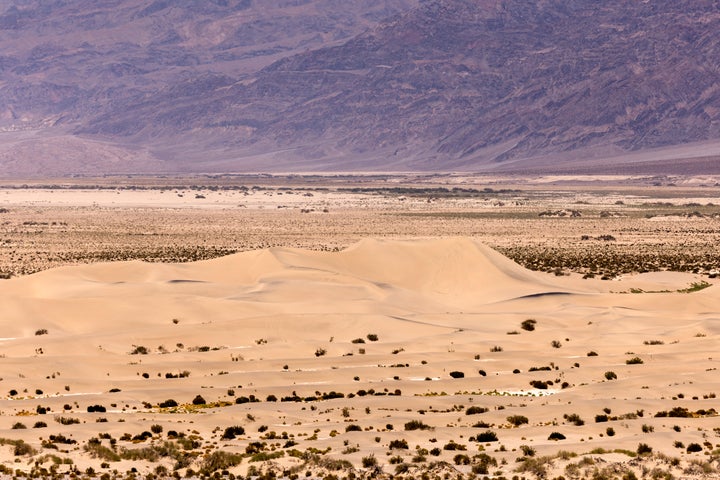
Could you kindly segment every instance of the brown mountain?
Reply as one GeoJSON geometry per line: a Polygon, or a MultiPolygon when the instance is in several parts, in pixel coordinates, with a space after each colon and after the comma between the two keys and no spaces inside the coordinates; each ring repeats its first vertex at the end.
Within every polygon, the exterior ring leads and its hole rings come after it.
{"type": "MultiPolygon", "coordinates": [[[[43,136],[50,150],[82,141],[92,153],[100,144],[113,161],[84,166],[92,171],[104,168],[195,171],[258,170],[374,170],[643,171],[696,169],[720,172],[720,39],[720,3],[714,0],[436,0],[387,2],[287,1],[143,2],[127,0],[46,2],[26,1],[1,15],[2,43],[14,54],[0,56],[0,106],[6,128],[18,130],[18,124],[42,128],[45,135],[62,132],[62,141],[43,136]],[[678,162],[682,157],[697,157],[693,162],[678,162]]],[[[0,155],[7,165],[28,150],[17,147],[14,154],[0,155]]]]}

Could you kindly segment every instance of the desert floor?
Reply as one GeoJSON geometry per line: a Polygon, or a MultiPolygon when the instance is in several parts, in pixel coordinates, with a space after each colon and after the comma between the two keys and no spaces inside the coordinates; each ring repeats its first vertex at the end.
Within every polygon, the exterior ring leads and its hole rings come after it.
{"type": "Polygon", "coordinates": [[[714,478],[720,475],[720,418],[717,413],[720,312],[720,192],[716,178],[681,177],[495,178],[454,175],[369,175],[361,176],[222,176],[183,178],[120,178],[9,182],[0,187],[0,271],[5,280],[0,280],[0,474],[79,477],[254,476],[296,478],[559,478],[714,478]]]}

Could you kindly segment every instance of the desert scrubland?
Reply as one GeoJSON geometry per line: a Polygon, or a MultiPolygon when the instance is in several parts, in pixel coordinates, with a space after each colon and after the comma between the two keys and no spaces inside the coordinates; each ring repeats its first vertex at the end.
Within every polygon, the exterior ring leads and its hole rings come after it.
{"type": "Polygon", "coordinates": [[[0,458],[4,475],[101,477],[254,476],[285,478],[712,478],[720,475],[720,419],[717,415],[719,307],[720,194],[714,177],[591,177],[496,178],[453,175],[368,175],[355,177],[313,176],[83,179],[5,184],[0,190],[0,286],[0,458]]]}

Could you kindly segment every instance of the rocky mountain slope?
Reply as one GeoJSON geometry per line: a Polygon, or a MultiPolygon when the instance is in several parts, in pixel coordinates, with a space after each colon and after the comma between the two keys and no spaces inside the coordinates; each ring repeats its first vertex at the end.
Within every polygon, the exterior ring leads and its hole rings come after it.
{"type": "MultiPolygon", "coordinates": [[[[0,113],[5,130],[43,128],[129,152],[127,161],[118,153],[112,165],[119,170],[140,154],[147,169],[193,171],[224,170],[476,170],[489,169],[554,170],[570,164],[573,170],[601,169],[593,159],[680,145],[705,145],[699,154],[705,170],[717,168],[715,141],[720,138],[720,5],[711,0],[611,0],[603,3],[592,0],[455,0],[335,2],[331,0],[254,2],[249,0],[181,3],[108,0],[87,6],[84,0],[61,2],[51,8],[44,2],[28,0],[0,15],[4,53],[0,58],[0,113]]],[[[0,162],[14,157],[0,150],[0,162]]]]}

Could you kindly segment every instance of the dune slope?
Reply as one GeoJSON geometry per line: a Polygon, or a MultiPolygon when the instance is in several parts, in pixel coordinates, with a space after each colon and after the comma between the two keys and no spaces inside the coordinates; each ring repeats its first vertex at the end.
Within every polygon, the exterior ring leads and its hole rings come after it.
{"type": "Polygon", "coordinates": [[[349,461],[339,469],[369,471],[375,467],[362,459],[373,455],[382,471],[393,473],[399,461],[416,475],[430,468],[428,458],[444,461],[439,470],[465,476],[490,460],[477,454],[481,444],[507,478],[533,454],[547,457],[541,467],[559,475],[574,459],[552,457],[560,450],[600,456],[623,472],[664,461],[650,454],[639,463],[614,449],[635,452],[640,443],[668,455],[680,455],[676,442],[701,445],[698,452],[684,452],[684,461],[666,467],[680,471],[711,448],[703,443],[719,426],[715,401],[720,291],[718,285],[690,293],[681,292],[688,277],[653,275],[612,283],[554,276],[529,271],[469,238],[402,241],[366,240],[342,252],[313,252],[284,248],[246,252],[208,261],[174,265],[133,262],[64,267],[0,283],[0,378],[1,468],[15,468],[18,456],[28,468],[50,468],[50,454],[60,457],[59,472],[75,468],[137,468],[141,472],[229,469],[244,475],[251,465],[264,471],[300,468],[320,474],[333,470],[321,458],[349,461]],[[222,469],[210,460],[213,451],[232,458],[222,469]],[[469,460],[457,462],[451,441],[465,448],[469,460]],[[174,450],[159,446],[179,445],[181,435],[196,442],[174,450]],[[78,443],[64,444],[47,440],[60,434],[78,443]],[[244,432],[223,439],[226,428],[236,426],[244,432]],[[479,440],[482,432],[493,432],[498,440],[479,440]],[[413,420],[425,423],[428,429],[404,426],[413,420]],[[409,450],[398,449],[396,441],[408,441],[409,450]],[[564,441],[548,439],[553,432],[563,434],[564,441]],[[688,414],[667,418],[671,409],[688,414]],[[30,447],[17,452],[18,439],[30,447]],[[629,293],[640,284],[644,293],[629,293]]]}

